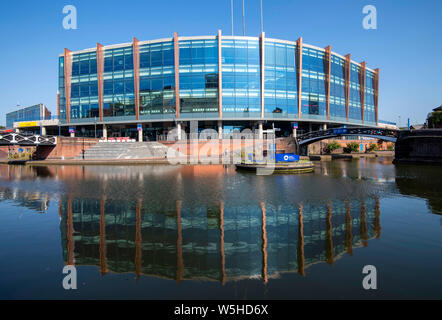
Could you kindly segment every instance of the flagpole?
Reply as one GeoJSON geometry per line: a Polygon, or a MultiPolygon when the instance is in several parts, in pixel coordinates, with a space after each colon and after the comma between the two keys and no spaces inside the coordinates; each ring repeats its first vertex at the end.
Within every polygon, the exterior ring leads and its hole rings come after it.
{"type": "Polygon", "coordinates": [[[243,7],[243,36],[245,36],[245,6],[244,2],[245,0],[242,1],[243,7]]]}
{"type": "Polygon", "coordinates": [[[234,30],[233,15],[233,0],[231,0],[231,23],[232,33],[232,37],[234,34],[234,30]]]}
{"type": "Polygon", "coordinates": [[[262,0],[260,0],[260,5],[261,21],[261,34],[263,31],[263,13],[262,0]]]}

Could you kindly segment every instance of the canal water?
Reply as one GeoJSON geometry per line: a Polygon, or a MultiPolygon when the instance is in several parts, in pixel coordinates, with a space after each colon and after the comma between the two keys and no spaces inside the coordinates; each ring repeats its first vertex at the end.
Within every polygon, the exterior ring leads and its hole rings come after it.
{"type": "Polygon", "coordinates": [[[0,298],[61,299],[272,299],[341,298],[371,299],[382,298],[442,298],[442,167],[422,166],[394,166],[391,158],[316,162],[315,172],[310,174],[258,176],[253,173],[236,172],[232,166],[172,166],[162,165],[140,166],[0,166],[0,298]],[[77,273],[77,290],[65,290],[62,285],[64,265],[75,265],[77,273]],[[365,290],[362,285],[365,275],[362,271],[367,264],[376,267],[377,290],[365,290]]]}

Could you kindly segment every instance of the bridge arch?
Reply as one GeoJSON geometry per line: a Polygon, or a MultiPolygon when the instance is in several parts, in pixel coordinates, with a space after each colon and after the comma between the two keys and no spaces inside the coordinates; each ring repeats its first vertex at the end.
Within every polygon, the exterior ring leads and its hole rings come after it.
{"type": "Polygon", "coordinates": [[[361,136],[374,138],[396,143],[398,131],[396,130],[375,128],[365,127],[360,128],[336,128],[330,129],[311,132],[301,135],[297,137],[297,142],[299,146],[306,146],[312,143],[323,140],[328,139],[345,136],[361,136]]]}

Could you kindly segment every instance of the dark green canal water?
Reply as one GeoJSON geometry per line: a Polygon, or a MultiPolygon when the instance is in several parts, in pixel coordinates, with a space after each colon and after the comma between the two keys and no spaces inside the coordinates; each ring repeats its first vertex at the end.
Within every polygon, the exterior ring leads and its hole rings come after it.
{"type": "Polygon", "coordinates": [[[61,299],[209,299],[400,298],[442,298],[442,167],[393,165],[390,158],[377,158],[316,163],[315,172],[310,174],[258,176],[252,173],[236,172],[233,167],[211,166],[54,166],[47,167],[0,166],[0,298],[61,299]],[[75,265],[77,270],[77,290],[65,290],[62,285],[64,265],[75,265]],[[361,270],[367,265],[374,265],[377,271],[377,290],[365,290],[362,285],[364,275],[361,270]]]}

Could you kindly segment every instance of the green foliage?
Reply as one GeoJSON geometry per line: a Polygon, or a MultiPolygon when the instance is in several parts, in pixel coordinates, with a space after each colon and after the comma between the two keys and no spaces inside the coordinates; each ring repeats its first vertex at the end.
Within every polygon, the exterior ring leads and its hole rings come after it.
{"type": "Polygon", "coordinates": [[[430,113],[427,118],[429,128],[442,128],[442,111],[435,111],[431,113],[430,113]]]}
{"type": "Polygon", "coordinates": [[[326,147],[326,149],[325,147],[327,153],[331,153],[335,150],[339,149],[341,147],[340,144],[334,141],[329,143],[328,143],[326,147]]]}
{"type": "Polygon", "coordinates": [[[387,150],[392,151],[394,151],[394,144],[392,143],[387,146],[387,150]]]}
{"type": "Polygon", "coordinates": [[[33,155],[33,151],[26,151],[28,152],[17,153],[13,153],[8,155],[8,158],[14,160],[32,160],[33,155]]]}
{"type": "Polygon", "coordinates": [[[344,148],[344,152],[348,153],[355,152],[353,153],[359,152],[359,144],[355,142],[349,142],[351,143],[347,143],[346,147],[344,148]]]}
{"type": "Polygon", "coordinates": [[[378,150],[378,147],[376,143],[371,143],[367,148],[366,150],[368,151],[366,152],[370,152],[378,150]]]}

